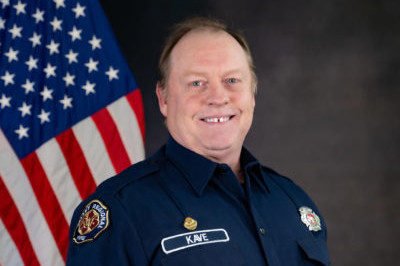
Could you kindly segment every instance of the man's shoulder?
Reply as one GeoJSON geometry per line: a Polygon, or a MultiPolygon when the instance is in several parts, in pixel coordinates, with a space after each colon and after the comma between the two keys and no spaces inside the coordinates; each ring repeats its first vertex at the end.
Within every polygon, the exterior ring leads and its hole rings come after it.
{"type": "Polygon", "coordinates": [[[81,202],[77,207],[74,215],[75,219],[79,219],[79,215],[92,201],[98,201],[107,206],[112,206],[115,211],[120,204],[120,199],[117,195],[125,189],[131,187],[138,187],[140,191],[140,185],[136,184],[142,180],[151,177],[157,174],[163,161],[162,151],[160,150],[154,155],[144,160],[134,164],[115,176],[109,178],[101,183],[94,192],[81,202]]]}
{"type": "Polygon", "coordinates": [[[262,166],[262,170],[264,175],[264,178],[267,178],[266,183],[271,182],[273,182],[282,190],[294,201],[296,205],[299,205],[307,203],[314,205],[315,205],[309,195],[297,184],[290,178],[283,175],[268,167],[264,166],[262,166]]]}
{"type": "Polygon", "coordinates": [[[96,190],[95,194],[107,196],[111,196],[119,191],[125,187],[133,184],[144,178],[151,176],[155,174],[160,170],[160,166],[165,159],[165,157],[161,154],[164,153],[160,150],[155,154],[147,159],[134,164],[123,171],[117,175],[110,178],[101,183],[96,190]]]}

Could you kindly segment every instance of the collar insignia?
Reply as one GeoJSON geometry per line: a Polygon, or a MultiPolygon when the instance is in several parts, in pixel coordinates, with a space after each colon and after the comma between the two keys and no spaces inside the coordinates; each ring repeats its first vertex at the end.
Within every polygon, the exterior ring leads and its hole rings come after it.
{"type": "Polygon", "coordinates": [[[85,207],[81,215],[77,226],[75,229],[73,236],[73,241],[77,244],[81,244],[90,241],[92,241],[109,226],[109,209],[99,200],[95,199],[88,203],[85,207]]]}
{"type": "Polygon", "coordinates": [[[312,209],[302,206],[304,207],[299,208],[299,210],[301,217],[301,221],[308,227],[309,231],[314,231],[316,232],[321,230],[321,225],[319,217],[315,213],[312,209]]]}

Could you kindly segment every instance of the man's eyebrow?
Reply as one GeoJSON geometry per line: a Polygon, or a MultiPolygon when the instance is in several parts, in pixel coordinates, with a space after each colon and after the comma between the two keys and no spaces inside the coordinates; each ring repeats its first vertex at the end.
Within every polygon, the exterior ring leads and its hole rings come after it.
{"type": "MultiPolygon", "coordinates": [[[[184,72],[183,75],[184,77],[197,76],[204,76],[209,75],[205,72],[197,71],[186,71],[188,72],[184,72]]],[[[235,69],[234,69],[223,72],[223,76],[226,76],[232,74],[244,73],[242,72],[244,71],[239,68],[235,69]]]]}
{"type": "Polygon", "coordinates": [[[194,76],[202,76],[207,75],[206,72],[194,71],[187,71],[183,73],[184,78],[185,77],[194,76]]]}
{"type": "Polygon", "coordinates": [[[238,68],[239,69],[235,69],[224,72],[225,77],[227,75],[233,74],[242,73],[243,73],[243,70],[242,70],[238,68]]]}

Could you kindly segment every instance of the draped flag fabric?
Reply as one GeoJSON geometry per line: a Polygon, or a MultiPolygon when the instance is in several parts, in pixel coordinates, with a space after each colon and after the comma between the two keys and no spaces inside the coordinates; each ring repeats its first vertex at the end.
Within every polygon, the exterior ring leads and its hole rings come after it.
{"type": "Polygon", "coordinates": [[[0,265],[65,265],[68,242],[68,232],[73,211],[80,202],[93,192],[98,184],[107,178],[120,172],[130,165],[144,158],[144,124],[142,99],[134,79],[122,55],[99,3],[95,0],[0,0],[0,205],[0,265]]]}

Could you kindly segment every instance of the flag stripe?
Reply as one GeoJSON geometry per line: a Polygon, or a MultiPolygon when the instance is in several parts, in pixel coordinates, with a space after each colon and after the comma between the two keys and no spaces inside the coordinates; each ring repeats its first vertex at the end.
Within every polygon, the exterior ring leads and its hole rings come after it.
{"type": "Polygon", "coordinates": [[[78,142],[82,148],[84,154],[90,169],[93,174],[95,181],[97,185],[99,184],[107,178],[112,176],[116,174],[115,170],[109,157],[103,140],[94,122],[90,116],[77,124],[72,128],[78,142]]]}
{"type": "Polygon", "coordinates": [[[135,163],[139,161],[144,158],[144,152],[143,141],[139,125],[134,113],[130,105],[125,97],[122,97],[107,108],[111,116],[115,122],[119,131],[121,135],[121,139],[125,147],[127,152],[130,159],[131,164],[135,163]]]}
{"type": "Polygon", "coordinates": [[[130,165],[130,161],[127,153],[121,139],[117,128],[115,123],[112,118],[107,109],[102,109],[92,116],[95,123],[106,145],[106,148],[110,157],[116,172],[119,173],[130,165]]]}
{"type": "Polygon", "coordinates": [[[0,248],[1,246],[0,253],[0,265],[24,265],[23,261],[21,257],[20,253],[4,225],[1,219],[0,220],[0,248]]]}
{"type": "Polygon", "coordinates": [[[63,153],[67,163],[76,186],[79,192],[82,199],[86,199],[90,194],[94,192],[96,185],[87,163],[85,157],[79,144],[76,139],[72,129],[69,129],[64,132],[56,137],[59,144],[63,153]]]}
{"type": "Polygon", "coordinates": [[[72,178],[66,162],[60,147],[55,139],[52,139],[41,146],[36,152],[39,159],[46,175],[48,179],[60,205],[68,223],[69,223],[72,217],[74,210],[81,200],[80,194],[79,193],[72,178]]]}
{"type": "MultiPolygon", "coordinates": [[[[0,177],[0,192],[1,196],[0,207],[0,215],[1,219],[4,223],[3,226],[5,226],[21,255],[23,260],[26,265],[39,265],[39,262],[34,251],[21,217],[21,216],[10,194],[5,185],[1,176],[0,177]]],[[[22,258],[18,255],[18,256],[12,252],[4,250],[10,247],[8,245],[4,245],[0,241],[2,249],[1,253],[6,252],[3,256],[6,255],[5,259],[12,261],[16,264],[18,260],[22,258]]],[[[6,232],[1,232],[1,239],[7,235],[6,232]]],[[[0,263],[8,264],[2,257],[0,263]]]]}
{"type": "Polygon", "coordinates": [[[21,162],[27,174],[34,192],[47,222],[59,249],[64,261],[66,261],[66,257],[68,246],[68,232],[69,227],[63,214],[59,203],[43,169],[36,152],[33,152],[20,161],[21,162]]]}
{"type": "Polygon", "coordinates": [[[141,131],[143,142],[144,145],[145,141],[145,124],[144,111],[142,98],[141,91],[138,89],[126,95],[126,97],[128,101],[135,113],[141,131]]]}
{"type": "Polygon", "coordinates": [[[29,181],[19,160],[6,139],[2,130],[0,130],[0,174],[8,190],[12,196],[21,216],[37,257],[41,265],[62,265],[63,261],[51,232],[43,216],[42,210],[40,208],[29,181]]]}

